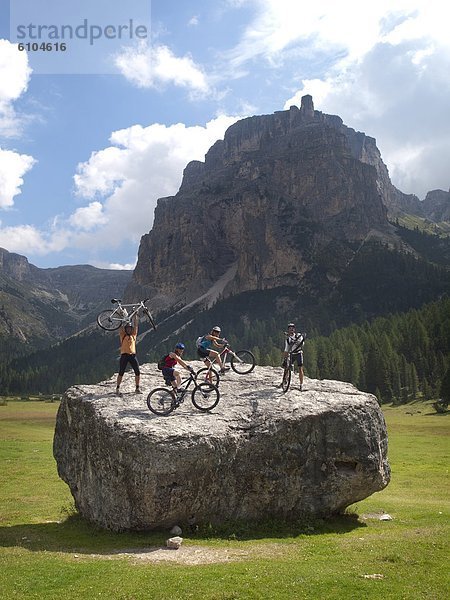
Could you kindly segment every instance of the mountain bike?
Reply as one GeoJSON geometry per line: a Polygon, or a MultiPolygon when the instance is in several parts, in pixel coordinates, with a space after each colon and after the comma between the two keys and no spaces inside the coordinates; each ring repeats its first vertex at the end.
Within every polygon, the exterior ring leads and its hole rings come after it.
{"type": "Polygon", "coordinates": [[[148,319],[153,329],[156,330],[156,324],[147,306],[145,305],[149,298],[134,304],[122,304],[122,300],[113,298],[110,303],[117,304],[116,308],[104,310],[97,315],[97,324],[103,329],[107,331],[113,331],[118,329],[119,327],[132,324],[133,319],[142,309],[142,312],[148,319]]]}
{"type": "MultiPolygon", "coordinates": [[[[248,350],[239,350],[235,352],[230,348],[229,344],[225,340],[225,346],[219,354],[224,368],[226,368],[228,357],[230,357],[230,366],[237,374],[248,374],[254,369],[256,362],[253,353],[248,350]]],[[[205,361],[208,361],[208,365],[198,370],[196,375],[198,380],[199,377],[217,386],[220,381],[220,374],[214,367],[214,361],[206,357],[205,361]]]]}
{"type": "Polygon", "coordinates": [[[218,387],[208,382],[197,383],[195,373],[191,373],[189,377],[181,381],[181,387],[177,393],[174,389],[162,388],[155,388],[147,395],[147,405],[150,411],[159,416],[167,416],[182,404],[190,386],[194,381],[194,386],[191,395],[191,399],[194,406],[199,410],[205,412],[212,410],[218,403],[220,399],[220,395],[218,387]]]}

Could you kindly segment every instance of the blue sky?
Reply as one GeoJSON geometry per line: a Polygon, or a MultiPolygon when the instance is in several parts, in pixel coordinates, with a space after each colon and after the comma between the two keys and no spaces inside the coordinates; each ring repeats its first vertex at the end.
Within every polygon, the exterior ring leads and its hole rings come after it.
{"type": "Polygon", "coordinates": [[[375,137],[393,181],[402,191],[424,197],[428,189],[450,189],[450,40],[448,32],[450,9],[437,0],[380,0],[376,3],[354,0],[306,2],[302,0],[253,0],[181,1],[114,0],[0,0],[0,247],[26,255],[32,263],[40,267],[87,263],[109,268],[134,267],[140,238],[151,229],[156,199],[177,192],[185,165],[192,159],[202,160],[207,150],[236,119],[255,114],[267,114],[299,103],[302,94],[312,93],[316,109],[341,116],[346,124],[375,137]],[[14,26],[39,18],[48,25],[92,15],[90,23],[102,25],[124,23],[128,16],[149,26],[146,39],[100,40],[91,46],[87,40],[73,41],[68,53],[18,52],[14,26]]]}

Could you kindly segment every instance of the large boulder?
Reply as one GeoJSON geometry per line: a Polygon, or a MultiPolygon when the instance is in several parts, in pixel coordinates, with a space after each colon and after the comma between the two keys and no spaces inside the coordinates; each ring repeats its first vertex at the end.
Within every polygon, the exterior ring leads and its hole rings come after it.
{"type": "Polygon", "coordinates": [[[252,374],[244,376],[229,371],[220,383],[221,399],[216,408],[208,414],[196,410],[189,398],[169,417],[156,417],[146,407],[146,393],[164,383],[155,365],[143,365],[141,383],[145,392],[143,396],[134,395],[134,377],[130,373],[125,376],[123,397],[114,396],[115,378],[98,384],[72,387],[64,395],[58,412],[54,440],[54,452],[60,477],[69,485],[79,512],[88,519],[110,530],[142,530],[186,523],[220,523],[231,519],[298,518],[306,515],[325,516],[335,513],[385,487],[391,478],[387,459],[387,435],[383,415],[374,396],[358,391],[352,384],[335,381],[306,379],[304,392],[300,392],[297,379],[286,395],[277,386],[281,379],[281,370],[270,367],[256,367],[252,374]]]}

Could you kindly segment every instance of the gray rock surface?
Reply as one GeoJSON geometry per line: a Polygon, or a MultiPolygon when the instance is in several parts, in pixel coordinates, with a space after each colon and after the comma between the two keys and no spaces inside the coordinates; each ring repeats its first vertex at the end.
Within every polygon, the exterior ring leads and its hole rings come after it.
{"type": "Polygon", "coordinates": [[[126,374],[122,386],[124,393],[122,399],[114,396],[115,378],[95,385],[75,386],[66,391],[58,412],[54,440],[54,452],[60,477],[69,485],[79,512],[88,519],[110,530],[141,530],[199,523],[219,523],[231,519],[296,518],[306,515],[327,516],[386,487],[390,479],[385,421],[375,398],[347,383],[306,379],[303,392],[299,392],[297,376],[287,395],[277,387],[281,380],[281,368],[259,367],[246,377],[230,371],[220,382],[221,400],[211,413],[198,412],[187,397],[184,403],[168,417],[156,417],[146,407],[146,393],[164,382],[154,363],[142,366],[141,386],[145,393],[142,397],[134,394],[134,376],[126,374]]]}

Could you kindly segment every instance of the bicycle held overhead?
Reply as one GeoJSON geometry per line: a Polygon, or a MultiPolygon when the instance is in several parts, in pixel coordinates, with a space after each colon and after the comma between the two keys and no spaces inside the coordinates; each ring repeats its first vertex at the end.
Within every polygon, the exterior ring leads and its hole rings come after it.
{"type": "Polygon", "coordinates": [[[146,304],[150,298],[147,298],[137,303],[122,304],[122,300],[113,298],[110,303],[118,305],[113,309],[108,309],[99,313],[97,317],[97,324],[103,329],[107,331],[113,331],[118,329],[123,326],[132,324],[134,317],[139,315],[141,313],[147,317],[153,329],[156,330],[156,324],[146,304]]]}

